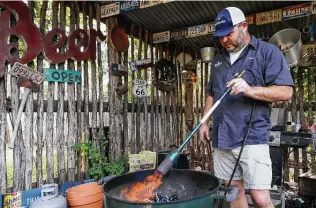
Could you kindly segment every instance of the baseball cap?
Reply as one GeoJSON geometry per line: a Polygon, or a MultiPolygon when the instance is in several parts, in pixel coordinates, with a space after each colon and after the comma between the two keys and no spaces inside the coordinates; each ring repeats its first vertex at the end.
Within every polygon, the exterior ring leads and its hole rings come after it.
{"type": "Polygon", "coordinates": [[[246,20],[246,19],[243,12],[238,8],[236,7],[228,7],[224,9],[217,15],[217,16],[215,20],[215,27],[216,29],[214,34],[213,35],[213,36],[218,37],[222,37],[228,35],[233,29],[235,25],[242,22],[246,20]]]}

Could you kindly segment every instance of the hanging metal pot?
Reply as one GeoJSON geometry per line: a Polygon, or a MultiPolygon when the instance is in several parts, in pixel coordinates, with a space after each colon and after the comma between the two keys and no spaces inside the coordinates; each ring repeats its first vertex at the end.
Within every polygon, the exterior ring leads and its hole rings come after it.
{"type": "Polygon", "coordinates": [[[299,30],[292,28],[288,28],[278,32],[271,37],[269,41],[269,43],[276,45],[283,53],[285,57],[288,67],[293,67],[299,64],[300,58],[300,50],[302,43],[301,38],[301,34],[299,30]]]}
{"type": "Polygon", "coordinates": [[[201,55],[201,59],[203,63],[208,63],[212,62],[213,58],[214,59],[216,51],[216,48],[214,47],[203,47],[205,48],[201,48],[200,51],[201,55]]]}

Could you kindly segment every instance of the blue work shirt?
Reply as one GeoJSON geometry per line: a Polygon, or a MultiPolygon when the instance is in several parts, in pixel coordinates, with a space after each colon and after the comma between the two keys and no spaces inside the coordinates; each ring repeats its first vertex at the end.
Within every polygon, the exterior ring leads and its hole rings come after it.
{"type": "MultiPolygon", "coordinates": [[[[226,88],[226,83],[233,79],[235,74],[246,70],[242,78],[247,82],[249,86],[261,86],[278,85],[295,86],[284,56],[280,50],[275,46],[266,42],[258,40],[253,36],[251,36],[251,41],[242,52],[237,60],[232,65],[230,62],[230,54],[226,51],[217,55],[214,59],[211,65],[211,72],[210,79],[206,87],[206,93],[213,97],[213,105],[222,96],[226,88]]],[[[213,113],[212,143],[213,147],[224,149],[232,149],[241,146],[242,141],[246,134],[249,122],[254,99],[244,96],[241,93],[237,95],[227,94],[220,104],[213,113]]],[[[256,100],[254,112],[252,119],[252,125],[246,143],[247,145],[260,144],[268,144],[269,134],[271,128],[270,115],[270,103],[262,101],[256,100]]]]}

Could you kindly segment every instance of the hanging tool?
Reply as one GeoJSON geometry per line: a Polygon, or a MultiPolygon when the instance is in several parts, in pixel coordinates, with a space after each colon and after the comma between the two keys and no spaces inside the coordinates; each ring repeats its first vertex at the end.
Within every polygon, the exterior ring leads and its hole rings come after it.
{"type": "MultiPolygon", "coordinates": [[[[224,93],[221,97],[204,116],[200,121],[199,123],[193,130],[190,134],[176,151],[171,152],[158,167],[156,170],[158,172],[164,175],[170,170],[175,162],[178,158],[180,153],[184,147],[193,136],[200,127],[209,117],[221,102],[224,98],[232,89],[233,85],[230,85],[232,86],[226,88],[224,93]]],[[[239,74],[235,74],[234,78],[241,78],[242,76],[245,72],[245,70],[244,70],[239,74]]]]}

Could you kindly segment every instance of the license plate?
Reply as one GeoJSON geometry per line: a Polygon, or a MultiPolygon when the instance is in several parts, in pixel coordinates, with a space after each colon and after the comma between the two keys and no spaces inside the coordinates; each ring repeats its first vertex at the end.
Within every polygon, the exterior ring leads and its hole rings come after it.
{"type": "Polygon", "coordinates": [[[120,11],[120,4],[121,3],[117,2],[115,3],[114,3],[102,6],[101,9],[101,18],[104,18],[116,15],[118,15],[120,11]]]}
{"type": "Polygon", "coordinates": [[[170,40],[170,31],[165,31],[167,32],[162,32],[153,34],[153,43],[157,43],[166,42],[170,40]]]}
{"type": "Polygon", "coordinates": [[[283,18],[284,20],[289,19],[291,19],[299,17],[311,15],[312,5],[311,3],[306,3],[302,4],[289,7],[283,8],[283,18]]]}
{"type": "Polygon", "coordinates": [[[16,62],[12,67],[8,73],[12,75],[13,76],[20,77],[24,77],[30,80],[35,83],[40,84],[42,83],[44,79],[44,75],[43,73],[34,71],[30,68],[20,63],[16,62]]]}
{"type": "Polygon", "coordinates": [[[265,24],[278,22],[282,21],[282,10],[280,9],[276,10],[274,10],[266,12],[264,12],[256,14],[256,25],[261,25],[265,24]]]}
{"type": "Polygon", "coordinates": [[[208,33],[208,24],[202,24],[204,25],[192,26],[194,27],[189,27],[189,37],[195,37],[205,35],[209,34],[208,33]]]}

